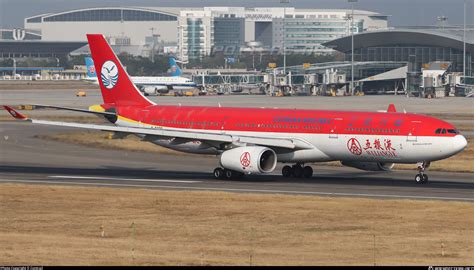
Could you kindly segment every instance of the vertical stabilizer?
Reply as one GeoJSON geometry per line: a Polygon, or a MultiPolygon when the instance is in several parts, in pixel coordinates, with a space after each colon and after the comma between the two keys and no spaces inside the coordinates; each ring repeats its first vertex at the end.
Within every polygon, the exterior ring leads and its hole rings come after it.
{"type": "Polygon", "coordinates": [[[176,61],[174,57],[169,57],[170,75],[174,77],[179,76],[182,74],[181,70],[177,64],[176,61]]]}
{"type": "Polygon", "coordinates": [[[95,68],[94,63],[91,57],[87,56],[86,58],[85,56],[85,61],[87,72],[87,77],[90,78],[96,78],[97,76],[95,68]]]}
{"type": "Polygon", "coordinates": [[[117,106],[141,106],[145,107],[155,104],[144,97],[136,87],[123,67],[123,66],[107,42],[102,34],[88,34],[87,36],[91,53],[98,79],[104,103],[114,104],[117,106]]]}
{"type": "Polygon", "coordinates": [[[396,112],[396,109],[394,104],[392,103],[390,104],[389,105],[387,111],[388,112],[396,112]]]}

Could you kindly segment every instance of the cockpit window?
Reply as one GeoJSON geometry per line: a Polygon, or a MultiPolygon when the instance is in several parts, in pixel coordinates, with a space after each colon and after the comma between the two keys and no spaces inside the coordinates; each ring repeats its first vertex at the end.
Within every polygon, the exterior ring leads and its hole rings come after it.
{"type": "Polygon", "coordinates": [[[454,129],[448,129],[438,128],[437,130],[436,128],[435,134],[447,134],[445,133],[452,134],[460,134],[460,132],[458,130],[454,129]]]}

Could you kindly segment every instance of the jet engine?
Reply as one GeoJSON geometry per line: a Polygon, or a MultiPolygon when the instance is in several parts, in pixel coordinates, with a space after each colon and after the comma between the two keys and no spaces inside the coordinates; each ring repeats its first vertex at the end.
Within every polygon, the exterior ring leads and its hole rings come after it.
{"type": "Polygon", "coordinates": [[[277,161],[277,156],[275,152],[271,149],[266,147],[256,146],[248,146],[246,147],[240,147],[228,150],[222,153],[220,157],[220,163],[224,168],[248,174],[255,174],[270,173],[275,169],[277,161]]]}
{"type": "Polygon", "coordinates": [[[162,87],[150,86],[146,86],[148,87],[143,87],[141,88],[142,92],[146,95],[150,95],[165,94],[169,92],[169,90],[166,86],[162,87]]]}
{"type": "Polygon", "coordinates": [[[342,165],[355,168],[368,171],[389,171],[394,167],[394,163],[371,162],[366,162],[346,161],[341,161],[342,165]]]}

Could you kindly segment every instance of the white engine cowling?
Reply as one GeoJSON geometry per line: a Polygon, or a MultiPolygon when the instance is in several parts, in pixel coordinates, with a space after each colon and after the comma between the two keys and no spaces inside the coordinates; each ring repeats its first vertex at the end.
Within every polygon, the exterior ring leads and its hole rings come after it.
{"type": "Polygon", "coordinates": [[[168,93],[169,91],[170,90],[166,87],[155,87],[149,86],[147,87],[143,87],[142,90],[145,94],[154,95],[160,93],[168,93]]]}
{"type": "Polygon", "coordinates": [[[275,152],[271,149],[266,147],[256,146],[248,146],[246,147],[240,147],[228,150],[222,153],[220,157],[220,163],[224,168],[248,174],[255,174],[270,173],[275,169],[277,161],[277,156],[275,152]]]}
{"type": "Polygon", "coordinates": [[[341,161],[342,165],[355,168],[368,171],[389,171],[394,167],[394,163],[390,163],[372,162],[365,162],[345,161],[341,161]]]}

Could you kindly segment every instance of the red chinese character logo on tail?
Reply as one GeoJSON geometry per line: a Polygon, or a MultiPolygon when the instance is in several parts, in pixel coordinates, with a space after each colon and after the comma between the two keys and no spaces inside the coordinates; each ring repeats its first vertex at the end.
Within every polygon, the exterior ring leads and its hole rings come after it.
{"type": "Polygon", "coordinates": [[[362,153],[362,148],[360,144],[357,139],[353,138],[352,138],[348,140],[347,145],[348,149],[352,154],[357,155],[361,155],[362,153]]]}
{"type": "Polygon", "coordinates": [[[249,152],[245,152],[241,155],[240,159],[241,165],[245,167],[248,167],[250,165],[251,161],[251,157],[249,152]]]}

